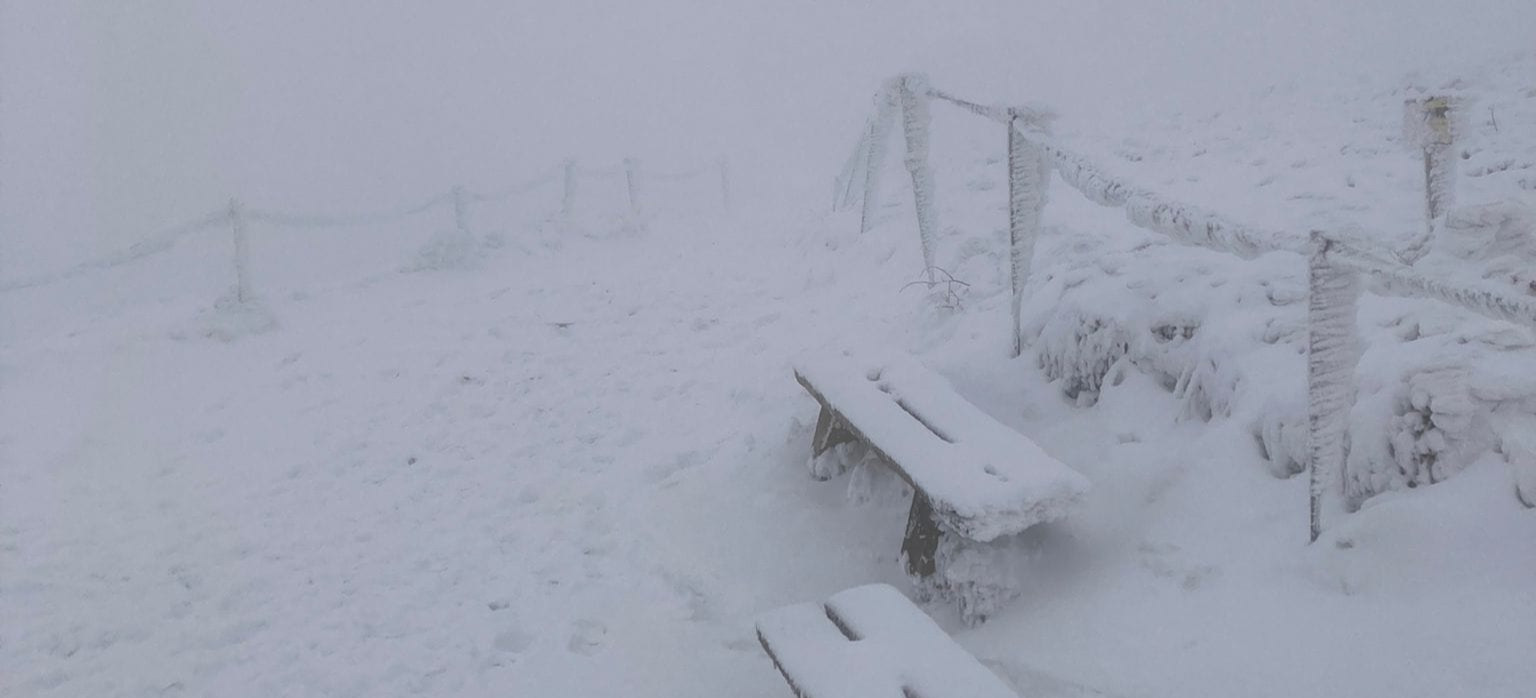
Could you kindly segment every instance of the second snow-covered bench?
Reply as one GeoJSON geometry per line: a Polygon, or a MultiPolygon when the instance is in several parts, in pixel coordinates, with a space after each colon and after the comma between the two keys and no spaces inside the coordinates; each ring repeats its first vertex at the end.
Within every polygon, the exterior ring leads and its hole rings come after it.
{"type": "Polygon", "coordinates": [[[1019,698],[995,675],[975,659],[897,590],[882,583],[841,591],[823,603],[798,604],[773,611],[757,619],[758,639],[798,698],[1019,698]]]}
{"type": "Polygon", "coordinates": [[[795,377],[822,406],[813,437],[812,472],[819,479],[828,479],[849,463],[828,452],[848,444],[864,444],[872,455],[899,474],[915,490],[901,552],[905,566],[922,596],[943,596],[957,600],[966,622],[979,622],[1016,594],[1010,550],[1029,545],[1021,534],[1037,525],[1061,518],[1085,495],[1089,484],[1083,476],[1051,457],[1026,437],[1000,423],[955,393],[946,380],[907,355],[895,352],[865,357],[844,352],[805,356],[795,363],[795,377]]]}

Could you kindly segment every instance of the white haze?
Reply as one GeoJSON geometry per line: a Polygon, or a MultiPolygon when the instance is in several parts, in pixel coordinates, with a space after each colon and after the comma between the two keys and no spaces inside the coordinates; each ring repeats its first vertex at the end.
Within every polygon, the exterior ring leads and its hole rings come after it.
{"type": "Polygon", "coordinates": [[[902,70],[927,70],[938,83],[983,100],[1042,100],[1072,115],[1103,117],[1121,110],[1213,108],[1278,82],[1390,77],[1536,45],[1536,4],[1525,0],[1391,0],[1268,2],[1176,1],[912,2],[666,0],[662,2],[529,1],[231,0],[8,0],[0,8],[0,249],[6,278],[54,268],[123,246],[238,195],[254,205],[285,209],[359,210],[404,204],[459,183],[489,189],[528,177],[569,155],[599,165],[631,154],[660,169],[680,169],[727,154],[735,165],[747,210],[763,215],[821,205],[829,178],[850,146],[878,80],[902,70]]]}

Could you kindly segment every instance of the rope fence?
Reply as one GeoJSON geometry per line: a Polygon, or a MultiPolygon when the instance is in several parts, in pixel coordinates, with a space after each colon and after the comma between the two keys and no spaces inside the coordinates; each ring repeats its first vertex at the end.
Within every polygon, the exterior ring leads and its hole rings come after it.
{"type": "Polygon", "coordinates": [[[1359,355],[1358,298],[1367,285],[1377,294],[1434,300],[1536,331],[1536,298],[1517,295],[1507,289],[1429,276],[1414,268],[1454,200],[1454,100],[1435,97],[1405,103],[1405,132],[1409,144],[1424,151],[1425,231],[1407,249],[1374,251],[1356,236],[1320,231],[1303,234],[1251,225],[1203,208],[1173,200],[1114,175],[1050,136],[1051,111],[1034,106],[985,105],[933,88],[922,74],[906,74],[886,81],[874,97],[874,109],[852,153],[833,183],[833,211],[862,205],[861,233],[871,228],[888,134],[898,111],[902,119],[905,168],[911,178],[918,233],[927,275],[932,278],[937,210],[929,162],[929,102],[936,100],[1005,126],[1008,173],[1012,355],[1021,355],[1024,344],[1021,313],[1051,172],[1095,204],[1121,209],[1130,223],[1177,241],[1248,259],[1275,252],[1294,253],[1306,258],[1309,274],[1307,365],[1308,405],[1309,541],[1317,541],[1327,518],[1336,515],[1344,498],[1347,415],[1353,405],[1359,355]]]}
{"type": "MultiPolygon", "coordinates": [[[[478,192],[459,186],[411,205],[378,211],[357,213],[289,212],[247,207],[238,197],[226,205],[180,225],[160,231],[128,247],[59,271],[22,278],[0,281],[0,293],[53,285],[94,272],[129,265],[168,251],[190,236],[226,225],[230,233],[234,294],[242,303],[254,297],[249,278],[249,225],[253,223],[290,228],[320,229],[395,224],[451,204],[456,234],[472,239],[469,217],[472,205],[504,202],[558,183],[562,186],[560,216],[568,222],[578,217],[577,196],[582,181],[624,181],[627,213],[641,227],[643,184],[640,160],[627,157],[618,168],[584,168],[571,158],[522,183],[494,192],[478,192]]],[[[717,174],[722,211],[732,208],[728,162],[723,156],[708,166],[653,176],[656,181],[670,183],[701,180],[713,172],[717,174]]]]}

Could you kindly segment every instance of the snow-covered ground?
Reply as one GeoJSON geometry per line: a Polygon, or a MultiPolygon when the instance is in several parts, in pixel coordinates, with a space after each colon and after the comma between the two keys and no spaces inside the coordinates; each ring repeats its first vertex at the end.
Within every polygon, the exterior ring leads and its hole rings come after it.
{"type": "MultiPolygon", "coordinates": [[[[869,582],[904,584],[896,558],[907,506],[893,483],[849,482],[814,483],[804,469],[816,407],[789,374],[789,359],[808,349],[871,343],[903,346],[949,377],[963,395],[1093,481],[1089,505],[1073,522],[1083,555],[1065,578],[1038,586],[979,629],[963,628],[951,607],[927,609],[1023,696],[1525,696],[1536,690],[1536,515],[1516,501],[1503,445],[1531,409],[1530,337],[1423,302],[1369,299],[1361,315],[1368,347],[1354,429],[1365,472],[1390,464],[1393,409],[1416,402],[1405,382],[1434,360],[1462,360],[1460,377],[1414,386],[1432,397],[1463,389],[1486,432],[1465,425],[1464,461],[1433,475],[1397,472],[1369,484],[1380,493],[1308,546],[1306,486],[1281,456],[1294,446],[1305,274],[1300,257],[1275,254],[1250,263],[1163,243],[1054,183],[1027,313],[1031,347],[1009,360],[1001,128],[935,107],[934,162],[941,206],[940,264],[970,285],[953,298],[904,287],[921,269],[908,192],[893,156],[881,226],[860,238],[855,213],[775,219],[662,216],[643,230],[506,223],[473,263],[423,269],[417,250],[437,222],[339,235],[252,228],[252,276],[273,321],[208,310],[228,280],[226,239],[212,232],[135,265],[7,294],[0,352],[0,694],[20,696],[605,696],[788,696],[752,634],[755,614],[869,582]]],[[[1352,222],[1368,230],[1410,233],[1419,224],[1417,164],[1396,139],[1404,93],[1364,87],[1351,102],[1328,90],[1279,92],[1234,115],[1121,116],[1098,129],[1063,132],[1146,185],[1258,224],[1293,229],[1352,222]]],[[[1536,185],[1536,93],[1529,56],[1468,76],[1464,91],[1478,99],[1461,203],[1526,197],[1536,185]]]]}

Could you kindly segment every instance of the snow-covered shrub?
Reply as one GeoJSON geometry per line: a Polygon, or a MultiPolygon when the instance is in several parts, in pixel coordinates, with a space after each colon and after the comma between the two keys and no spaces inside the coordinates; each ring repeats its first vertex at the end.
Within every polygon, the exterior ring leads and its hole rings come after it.
{"type": "Polygon", "coordinates": [[[1352,423],[1355,433],[1347,470],[1346,491],[1351,501],[1356,502],[1385,491],[1427,485],[1445,480],[1467,466],[1490,446],[1485,409],[1480,410],[1471,396],[1467,383],[1469,369],[1463,361],[1448,361],[1440,365],[1412,365],[1388,387],[1385,400],[1373,405],[1369,395],[1359,402],[1352,423]]]}
{"type": "Polygon", "coordinates": [[[1255,420],[1254,432],[1271,475],[1282,479],[1305,472],[1308,454],[1308,425],[1304,389],[1292,395],[1284,397],[1273,397],[1263,403],[1255,420]]]}
{"type": "Polygon", "coordinates": [[[1536,415],[1536,377],[1522,378],[1536,362],[1536,345],[1525,331],[1501,326],[1459,310],[1440,305],[1394,299],[1376,299],[1377,312],[1387,311],[1390,321],[1361,323],[1370,343],[1357,370],[1359,386],[1350,420],[1350,450],[1345,475],[1347,500],[1353,505],[1382,492],[1432,484],[1448,479],[1497,446],[1505,430],[1492,419],[1497,410],[1536,415]]]}
{"type": "MultiPolygon", "coordinates": [[[[1081,405],[1093,405],[1118,366],[1131,367],[1154,378],[1181,402],[1181,419],[1239,419],[1248,426],[1273,475],[1284,478],[1304,471],[1308,453],[1306,386],[1307,306],[1304,262],[1296,255],[1276,252],[1248,262],[1171,244],[1111,240],[1099,234],[1055,231],[1041,242],[1045,254],[1028,291],[1024,328],[1044,374],[1081,405]]],[[[1527,332],[1500,326],[1467,311],[1423,301],[1366,295],[1358,323],[1367,354],[1355,368],[1358,389],[1348,423],[1350,450],[1344,476],[1351,505],[1382,492],[1440,482],[1463,469],[1500,442],[1488,416],[1495,409],[1536,396],[1536,385],[1511,384],[1508,375],[1531,372],[1536,356],[1527,332]],[[1523,368],[1491,360],[1526,361],[1523,368]]]]}
{"type": "Polygon", "coordinates": [[[1110,369],[1129,352],[1131,339],[1122,326],[1112,318],[1079,308],[1064,307],[1046,321],[1035,344],[1040,367],[1048,378],[1059,382],[1064,394],[1084,405],[1093,405],[1110,369]]]}

